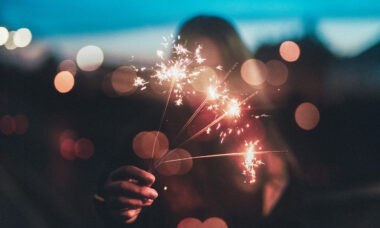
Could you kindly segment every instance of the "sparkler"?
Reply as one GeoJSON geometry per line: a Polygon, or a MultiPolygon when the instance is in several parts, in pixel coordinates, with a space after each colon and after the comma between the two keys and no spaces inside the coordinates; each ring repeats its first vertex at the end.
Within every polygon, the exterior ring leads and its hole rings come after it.
{"type": "MultiPolygon", "coordinates": [[[[222,80],[214,76],[208,79],[209,84],[205,91],[205,98],[186,122],[177,135],[176,138],[188,127],[201,111],[206,107],[206,110],[215,114],[215,119],[187,139],[176,147],[178,148],[204,133],[210,134],[213,130],[218,131],[221,144],[227,136],[235,132],[238,135],[242,134],[246,128],[250,128],[250,124],[246,123],[242,126],[238,126],[244,116],[246,110],[252,110],[251,106],[246,104],[249,99],[258,94],[258,92],[253,93],[242,100],[238,98],[230,96],[228,87],[225,82],[228,77],[238,64],[236,64],[227,72],[222,80]],[[224,127],[223,119],[233,124],[231,126],[224,127]]],[[[157,133],[154,140],[152,151],[152,157],[153,159],[156,146],[158,135],[163,123],[170,100],[174,97],[174,103],[177,107],[183,105],[184,97],[190,94],[197,93],[188,89],[188,86],[192,84],[202,72],[202,68],[200,67],[194,69],[193,64],[200,65],[206,60],[201,55],[202,46],[199,45],[192,53],[180,44],[176,44],[176,40],[171,39],[171,47],[167,38],[163,38],[165,42],[161,44],[166,48],[171,48],[172,57],[168,60],[164,61],[164,51],[158,49],[156,53],[161,60],[156,66],[154,73],[150,78],[158,80],[159,85],[170,83],[165,104],[157,133]]],[[[198,159],[235,156],[245,156],[244,165],[243,175],[246,176],[249,183],[254,183],[256,179],[255,172],[255,168],[262,164],[261,160],[256,160],[255,154],[274,152],[285,152],[283,151],[264,151],[256,152],[255,149],[257,142],[245,142],[245,152],[207,155],[173,160],[164,160],[176,150],[169,151],[153,163],[153,169],[164,163],[175,162],[191,159],[198,159]]],[[[139,87],[144,90],[149,82],[138,76],[134,82],[134,86],[139,87]]],[[[223,70],[222,66],[217,66],[216,70],[223,70]]],[[[146,69],[141,68],[141,72],[146,69]]],[[[262,117],[256,115],[255,117],[262,117]]]]}

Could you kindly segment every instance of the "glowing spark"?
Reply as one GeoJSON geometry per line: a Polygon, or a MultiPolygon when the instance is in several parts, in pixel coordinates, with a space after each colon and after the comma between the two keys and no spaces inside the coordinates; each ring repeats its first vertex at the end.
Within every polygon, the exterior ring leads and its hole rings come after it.
{"type": "Polygon", "coordinates": [[[255,154],[259,152],[255,152],[255,146],[257,145],[258,141],[257,141],[253,143],[252,142],[246,143],[245,144],[245,159],[243,163],[244,169],[242,173],[246,178],[246,182],[250,183],[250,184],[255,182],[256,180],[256,173],[255,168],[259,167],[258,166],[263,164],[261,161],[256,159],[255,154]]]}
{"type": "Polygon", "coordinates": [[[202,48],[201,44],[200,46],[199,44],[195,51],[195,58],[197,63],[199,64],[203,63],[206,59],[202,58],[200,52],[202,48]]]}
{"type": "Polygon", "coordinates": [[[219,64],[216,68],[217,70],[221,70],[222,72],[223,68],[221,65],[220,66],[219,64]]]}
{"type": "Polygon", "coordinates": [[[164,52],[161,50],[157,50],[156,53],[159,58],[164,59],[163,54],[164,56],[164,52]]]}
{"type": "Polygon", "coordinates": [[[176,100],[175,103],[178,107],[179,106],[183,104],[183,102],[182,98],[180,98],[176,100]]]}
{"type": "Polygon", "coordinates": [[[138,76],[135,80],[133,85],[137,87],[142,86],[143,86],[149,82],[146,82],[143,78],[139,77],[138,76]]]}
{"type": "Polygon", "coordinates": [[[190,53],[190,51],[189,51],[181,45],[179,43],[178,45],[174,45],[174,53],[181,55],[190,53]]]}
{"type": "Polygon", "coordinates": [[[212,100],[216,99],[220,96],[217,92],[215,88],[211,86],[209,86],[208,89],[208,98],[212,100]]]}
{"type": "Polygon", "coordinates": [[[226,113],[227,113],[227,115],[234,117],[239,117],[241,113],[241,109],[239,103],[236,99],[232,99],[228,105],[226,113]]]}

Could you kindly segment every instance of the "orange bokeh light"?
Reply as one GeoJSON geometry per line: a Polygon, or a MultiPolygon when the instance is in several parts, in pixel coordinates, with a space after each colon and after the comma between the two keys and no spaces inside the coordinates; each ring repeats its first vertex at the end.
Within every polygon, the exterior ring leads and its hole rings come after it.
{"type": "Polygon", "coordinates": [[[118,68],[112,73],[111,80],[111,84],[114,90],[117,94],[123,95],[127,95],[133,93],[137,88],[134,84],[137,77],[137,74],[135,70],[131,67],[125,66],[123,66],[118,68]]]}
{"type": "Polygon", "coordinates": [[[210,217],[212,218],[208,218],[203,224],[203,227],[212,228],[228,228],[228,226],[226,222],[222,219],[217,217],[210,217]]]}
{"type": "Polygon", "coordinates": [[[210,85],[215,84],[218,79],[218,75],[216,73],[211,67],[205,66],[199,66],[201,67],[197,67],[192,71],[194,72],[198,72],[198,74],[192,82],[191,84],[196,91],[202,92],[206,92],[208,89],[210,85]]]}
{"type": "Polygon", "coordinates": [[[181,220],[177,226],[177,228],[199,228],[203,226],[201,225],[203,225],[201,221],[195,218],[187,217],[189,218],[185,218],[181,220]]]}
{"type": "Polygon", "coordinates": [[[280,45],[279,52],[280,54],[283,59],[288,62],[292,62],[297,61],[300,55],[300,50],[299,45],[292,41],[285,41],[280,45]]]}
{"type": "Polygon", "coordinates": [[[177,228],[228,228],[228,226],[226,222],[222,219],[217,217],[213,217],[209,218],[205,221],[202,223],[199,219],[195,218],[189,217],[181,220],[177,226],[177,228]]]}
{"type": "Polygon", "coordinates": [[[295,115],[295,120],[298,126],[303,129],[306,130],[311,130],[316,127],[319,122],[320,118],[320,114],[318,109],[314,104],[307,102],[301,104],[296,108],[295,115]]]}
{"type": "MultiPolygon", "coordinates": [[[[174,162],[164,163],[157,168],[158,172],[164,176],[183,175],[189,172],[191,169],[193,165],[193,160],[189,159],[190,160],[178,161],[174,162]]],[[[170,152],[171,154],[166,157],[165,160],[166,161],[179,159],[190,158],[191,154],[187,151],[186,150],[181,148],[177,148],[170,152]]]]}
{"type": "Polygon", "coordinates": [[[265,82],[267,76],[267,72],[266,65],[261,61],[257,59],[249,59],[245,61],[241,67],[241,76],[243,80],[247,83],[252,86],[258,86],[265,82]]]}
{"type": "Polygon", "coordinates": [[[163,156],[167,151],[169,146],[169,142],[165,134],[161,132],[153,131],[149,132],[145,131],[138,133],[133,140],[132,144],[133,148],[134,151],[137,156],[144,159],[151,159],[153,153],[154,158],[159,158],[163,156]],[[154,153],[153,150],[153,145],[154,147],[154,153]],[[155,139],[156,137],[157,135],[157,139],[155,139]]]}
{"type": "Polygon", "coordinates": [[[286,65],[280,61],[276,60],[271,60],[266,63],[266,65],[268,70],[267,81],[270,85],[275,86],[280,86],[284,84],[287,81],[288,77],[288,70],[286,65]]]}
{"type": "Polygon", "coordinates": [[[65,93],[69,92],[73,88],[75,81],[74,76],[68,71],[62,71],[57,74],[54,80],[54,85],[57,91],[61,93],[65,93]]]}

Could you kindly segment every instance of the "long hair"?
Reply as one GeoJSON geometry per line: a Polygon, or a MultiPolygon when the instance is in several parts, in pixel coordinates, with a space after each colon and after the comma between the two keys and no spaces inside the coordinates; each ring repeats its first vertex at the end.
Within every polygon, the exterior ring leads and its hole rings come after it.
{"type": "Polygon", "coordinates": [[[231,68],[235,63],[242,64],[246,59],[250,58],[251,54],[242,41],[240,37],[234,27],[227,21],[221,18],[214,16],[207,16],[201,15],[192,18],[184,23],[180,28],[178,34],[180,37],[179,43],[186,47],[199,38],[206,37],[211,39],[216,42],[221,51],[223,63],[223,67],[227,69],[231,68]]]}

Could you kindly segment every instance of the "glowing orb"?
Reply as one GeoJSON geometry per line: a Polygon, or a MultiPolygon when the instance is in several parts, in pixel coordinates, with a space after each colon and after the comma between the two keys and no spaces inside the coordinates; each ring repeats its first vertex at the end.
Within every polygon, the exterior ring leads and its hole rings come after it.
{"type": "Polygon", "coordinates": [[[75,81],[74,76],[68,71],[62,71],[57,74],[54,80],[54,85],[57,91],[61,93],[68,93],[73,88],[75,81]]]}
{"type": "Polygon", "coordinates": [[[295,42],[291,41],[285,41],[280,45],[279,52],[280,54],[283,59],[288,62],[292,62],[297,61],[300,55],[300,49],[298,45],[295,42]]]}
{"type": "Polygon", "coordinates": [[[264,83],[266,79],[267,75],[267,70],[266,66],[262,61],[255,59],[247,59],[243,64],[241,68],[241,76],[243,80],[247,83],[252,86],[258,86],[264,83]]]}
{"type": "Polygon", "coordinates": [[[297,107],[297,108],[295,112],[295,120],[298,126],[303,129],[306,130],[311,130],[316,127],[319,122],[320,118],[320,114],[318,109],[315,105],[311,103],[306,102],[301,104],[297,107]]]}
{"type": "Polygon", "coordinates": [[[80,69],[84,71],[93,71],[99,68],[103,62],[104,58],[104,56],[103,51],[98,47],[93,45],[89,45],[80,49],[77,54],[76,59],[77,64],[80,69]]]}
{"type": "Polygon", "coordinates": [[[287,81],[288,77],[288,70],[285,64],[277,60],[271,60],[266,63],[267,68],[268,72],[267,78],[267,82],[273,86],[280,86],[284,84],[287,81]]]}
{"type": "Polygon", "coordinates": [[[13,41],[16,47],[25,47],[29,45],[32,39],[32,34],[30,30],[26,28],[21,28],[16,31],[13,38],[13,41]]]}
{"type": "Polygon", "coordinates": [[[9,37],[9,33],[7,29],[8,28],[2,27],[0,27],[0,45],[4,45],[7,41],[9,37]]]}

